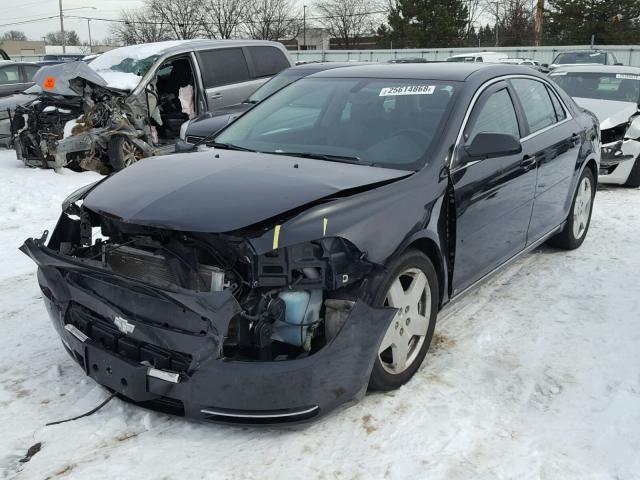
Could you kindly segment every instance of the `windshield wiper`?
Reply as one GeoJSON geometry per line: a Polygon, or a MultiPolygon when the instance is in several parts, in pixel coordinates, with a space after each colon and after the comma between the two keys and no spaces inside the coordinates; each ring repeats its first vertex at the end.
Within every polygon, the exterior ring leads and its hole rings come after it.
{"type": "Polygon", "coordinates": [[[262,152],[273,154],[313,159],[317,159],[334,162],[356,164],[361,165],[372,166],[373,162],[363,161],[360,157],[354,156],[339,155],[308,152],[262,152]]]}
{"type": "Polygon", "coordinates": [[[206,143],[207,146],[214,147],[214,148],[232,150],[243,151],[254,152],[254,150],[236,145],[228,143],[223,143],[213,141],[215,142],[210,142],[206,143]]]}

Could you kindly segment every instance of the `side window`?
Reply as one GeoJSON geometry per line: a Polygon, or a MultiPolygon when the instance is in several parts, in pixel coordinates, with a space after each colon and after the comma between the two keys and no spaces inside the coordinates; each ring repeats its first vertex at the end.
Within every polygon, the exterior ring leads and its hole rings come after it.
{"type": "Polygon", "coordinates": [[[38,66],[28,65],[23,65],[23,70],[25,74],[25,82],[29,82],[33,81],[33,78],[35,74],[39,69],[39,67],[38,66]]]}
{"type": "Polygon", "coordinates": [[[567,116],[565,111],[561,103],[556,95],[549,86],[547,87],[550,98],[551,98],[557,120],[558,122],[564,120],[567,116]]]}
{"type": "Polygon", "coordinates": [[[248,48],[254,67],[255,73],[255,77],[262,77],[274,75],[285,69],[290,67],[290,64],[283,52],[278,49],[279,48],[268,46],[254,46],[248,48]]]}
{"type": "Polygon", "coordinates": [[[468,127],[465,133],[465,140],[467,144],[471,143],[478,133],[503,133],[512,135],[517,138],[520,138],[517,116],[510,96],[507,89],[504,88],[492,94],[482,105],[475,107],[472,116],[472,125],[468,127]],[[475,110],[479,108],[477,112],[475,110]]]}
{"type": "Polygon", "coordinates": [[[21,83],[20,77],[19,66],[17,65],[6,66],[0,69],[0,85],[5,85],[12,84],[21,83]]]}
{"type": "Polygon", "coordinates": [[[544,84],[536,80],[520,79],[515,79],[511,82],[522,104],[529,127],[529,133],[534,133],[557,122],[556,117],[556,113],[551,99],[544,84]]]}
{"type": "Polygon", "coordinates": [[[247,63],[243,52],[241,48],[225,48],[198,52],[197,54],[205,88],[210,88],[223,85],[244,82],[249,80],[249,73],[247,63]]]}

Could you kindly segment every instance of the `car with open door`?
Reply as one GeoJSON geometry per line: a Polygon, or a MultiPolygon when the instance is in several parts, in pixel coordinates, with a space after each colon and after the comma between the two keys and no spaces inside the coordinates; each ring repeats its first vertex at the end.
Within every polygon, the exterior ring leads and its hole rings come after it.
{"type": "Polygon", "coordinates": [[[363,396],[368,389],[392,390],[408,382],[426,358],[440,309],[518,256],[547,241],[560,248],[575,249],[585,240],[591,217],[600,153],[598,122],[552,82],[526,66],[445,63],[373,65],[328,70],[300,79],[261,102],[214,136],[213,149],[141,162],[72,194],[63,202],[63,211],[53,233],[26,240],[21,249],[38,264],[38,280],[48,312],[67,352],[94,381],[141,405],[207,421],[260,424],[301,422],[315,418],[363,396]]]}
{"type": "Polygon", "coordinates": [[[597,115],[600,124],[602,151],[598,181],[605,184],[615,184],[633,188],[640,187],[640,68],[624,66],[581,65],[560,67],[553,71],[550,77],[572,97],[578,105],[597,115]]]}
{"type": "Polygon", "coordinates": [[[240,102],[272,76],[291,65],[291,61],[281,43],[255,40],[180,40],[128,46],[103,53],[88,64],[84,62],[67,62],[41,68],[33,79],[43,89],[37,100],[16,110],[12,120],[13,142],[19,159],[29,166],[60,168],[66,166],[105,172],[120,170],[145,157],[173,153],[182,123],[201,113],[240,102]]]}

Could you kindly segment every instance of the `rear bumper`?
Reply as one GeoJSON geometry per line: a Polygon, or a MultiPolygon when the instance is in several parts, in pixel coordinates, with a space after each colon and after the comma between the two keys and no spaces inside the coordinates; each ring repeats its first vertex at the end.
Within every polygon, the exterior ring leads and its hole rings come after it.
{"type": "Polygon", "coordinates": [[[379,343],[396,310],[372,308],[360,301],[356,302],[343,328],[326,346],[309,356],[292,360],[262,362],[258,361],[234,361],[223,356],[221,346],[230,321],[240,308],[231,294],[226,292],[200,294],[164,291],[129,279],[113,278],[69,261],[30,238],[21,249],[39,265],[38,278],[51,320],[69,354],[76,360],[86,374],[101,384],[133,402],[156,409],[201,420],[226,423],[289,424],[307,421],[325,414],[340,405],[358,400],[364,395],[379,343]]]}

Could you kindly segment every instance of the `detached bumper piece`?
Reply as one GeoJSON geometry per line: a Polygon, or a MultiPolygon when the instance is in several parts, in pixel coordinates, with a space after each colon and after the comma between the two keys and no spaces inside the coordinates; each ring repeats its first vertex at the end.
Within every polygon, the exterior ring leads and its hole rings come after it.
{"type": "Polygon", "coordinates": [[[98,271],[45,247],[40,241],[29,239],[21,249],[38,264],[38,279],[49,315],[67,350],[88,376],[128,400],[141,406],[205,421],[235,424],[292,424],[315,419],[340,405],[358,400],[365,394],[377,347],[395,313],[394,309],[375,309],[360,301],[355,303],[340,331],[323,347],[312,354],[292,359],[265,361],[242,361],[224,357],[222,346],[231,321],[242,310],[229,290],[217,292],[170,291],[111,273],[98,271]]]}

